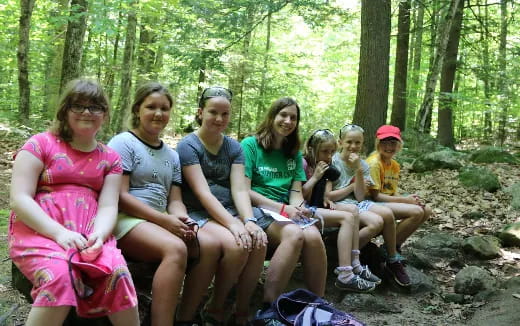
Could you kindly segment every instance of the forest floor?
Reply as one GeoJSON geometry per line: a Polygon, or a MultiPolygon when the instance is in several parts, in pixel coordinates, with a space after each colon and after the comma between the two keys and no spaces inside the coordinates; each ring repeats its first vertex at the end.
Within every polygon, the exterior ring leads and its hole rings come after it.
{"type": "MultiPolygon", "coordinates": [[[[405,185],[403,192],[416,193],[427,200],[434,210],[435,216],[420,229],[409,239],[410,243],[431,232],[446,232],[463,238],[472,235],[492,235],[504,225],[520,220],[520,212],[512,209],[510,205],[510,196],[503,190],[520,180],[520,168],[505,164],[485,164],[497,174],[503,187],[494,193],[466,189],[459,185],[456,171],[442,170],[419,174],[410,173],[403,168],[401,184],[405,185]],[[475,220],[463,218],[464,213],[480,211],[487,217],[475,220]]],[[[482,325],[505,326],[511,324],[500,320],[519,320],[517,311],[520,304],[520,281],[486,300],[480,301],[469,300],[461,304],[443,302],[442,293],[453,293],[454,280],[457,270],[448,265],[439,264],[435,270],[424,271],[433,281],[435,290],[416,294],[406,294],[390,286],[382,286],[371,294],[387,303],[388,309],[351,311],[354,315],[368,325],[482,325]],[[510,318],[492,319],[494,315],[510,318]]],[[[30,306],[19,292],[11,287],[11,262],[8,257],[7,248],[7,235],[9,188],[13,153],[24,141],[21,137],[5,135],[0,138],[0,325],[23,325],[30,306]]],[[[501,257],[492,260],[471,262],[487,270],[497,279],[503,281],[520,277],[520,248],[503,248],[501,257]]],[[[330,273],[327,284],[326,299],[341,309],[345,302],[354,296],[340,292],[333,285],[334,279],[330,273]]],[[[296,271],[291,288],[302,287],[301,268],[296,271]]],[[[255,299],[260,293],[260,286],[255,295],[255,299]]]]}

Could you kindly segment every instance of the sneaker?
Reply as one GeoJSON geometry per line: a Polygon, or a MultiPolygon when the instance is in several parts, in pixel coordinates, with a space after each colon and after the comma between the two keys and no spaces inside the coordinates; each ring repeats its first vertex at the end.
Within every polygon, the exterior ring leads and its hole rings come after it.
{"type": "Polygon", "coordinates": [[[335,282],[335,286],[340,289],[355,292],[369,292],[375,290],[376,284],[372,282],[366,280],[362,278],[355,274],[350,280],[346,281],[341,280],[339,275],[335,282]]]}
{"type": "Polygon", "coordinates": [[[381,283],[381,279],[370,271],[369,267],[361,265],[361,272],[355,275],[359,275],[362,278],[375,284],[378,285],[381,283]]]}
{"type": "Polygon", "coordinates": [[[410,279],[405,270],[403,262],[402,262],[398,260],[398,261],[392,263],[388,262],[386,264],[386,270],[390,273],[392,277],[400,286],[404,286],[405,287],[410,285],[410,279]]]}

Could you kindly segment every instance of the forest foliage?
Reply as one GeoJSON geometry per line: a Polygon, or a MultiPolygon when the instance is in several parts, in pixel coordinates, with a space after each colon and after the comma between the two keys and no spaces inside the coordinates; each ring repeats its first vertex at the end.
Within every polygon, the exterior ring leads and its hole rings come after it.
{"type": "MultiPolygon", "coordinates": [[[[517,144],[520,137],[519,102],[518,92],[520,73],[519,3],[511,0],[462,0],[462,18],[451,92],[441,92],[437,82],[432,90],[431,126],[424,130],[416,122],[431,83],[429,79],[436,57],[449,51],[439,45],[443,36],[447,38],[453,18],[447,13],[458,0],[223,0],[166,0],[78,0],[66,1],[3,0],[0,6],[0,119],[3,123],[42,130],[52,118],[63,79],[69,78],[70,65],[77,65],[76,74],[100,80],[110,96],[114,110],[108,135],[123,129],[127,104],[135,86],[145,80],[157,80],[167,85],[175,98],[173,119],[168,132],[175,135],[192,129],[198,93],[208,85],[223,85],[234,91],[233,118],[229,133],[241,137],[253,131],[272,101],[282,96],[294,97],[302,108],[302,134],[305,138],[315,128],[329,128],[336,132],[343,124],[353,122],[360,100],[375,96],[379,97],[378,108],[366,108],[357,115],[371,120],[371,113],[383,110],[379,124],[389,121],[397,102],[406,115],[399,118],[407,129],[415,128],[436,136],[439,123],[439,98],[443,96],[452,112],[453,140],[457,146],[469,142],[500,145],[517,144]],[[385,41],[367,52],[363,51],[362,24],[377,17],[362,17],[363,7],[388,5],[390,19],[389,52],[389,61],[378,69],[388,70],[388,78],[383,77],[389,91],[376,93],[370,80],[363,85],[357,74],[364,69],[360,54],[371,56],[386,48],[385,41]],[[28,112],[23,112],[23,87],[20,64],[22,8],[34,2],[29,17],[27,50],[28,112]],[[399,36],[408,40],[404,67],[396,63],[396,46],[399,36]],[[75,63],[67,50],[68,42],[77,42],[80,57],[75,63]],[[395,101],[394,87],[402,87],[405,81],[403,101],[395,101]],[[397,29],[403,13],[408,15],[409,28],[397,29]],[[68,33],[74,25],[85,28],[70,39],[68,33]]],[[[367,131],[373,131],[378,126],[370,126],[367,131]]]]}

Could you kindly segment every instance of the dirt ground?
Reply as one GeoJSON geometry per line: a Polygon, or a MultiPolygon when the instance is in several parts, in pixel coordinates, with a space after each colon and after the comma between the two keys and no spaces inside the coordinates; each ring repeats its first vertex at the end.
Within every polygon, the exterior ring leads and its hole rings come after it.
{"type": "MultiPolygon", "coordinates": [[[[391,286],[382,286],[370,295],[385,299],[388,309],[380,309],[376,312],[364,311],[351,312],[368,325],[482,325],[505,326],[517,324],[520,319],[517,312],[520,302],[520,248],[504,248],[500,258],[478,263],[501,281],[509,281],[502,290],[497,290],[496,294],[483,301],[469,301],[463,304],[447,303],[442,300],[441,294],[453,292],[454,279],[456,271],[447,265],[425,273],[434,281],[435,290],[420,294],[406,294],[391,286]]],[[[520,212],[512,210],[510,206],[510,198],[506,191],[502,190],[492,194],[464,189],[456,182],[456,172],[444,170],[421,174],[411,174],[404,169],[402,183],[407,185],[405,192],[418,193],[434,208],[435,216],[408,241],[415,241],[429,232],[436,231],[450,232],[462,237],[477,234],[492,234],[503,225],[520,220],[520,212]],[[463,214],[472,211],[480,211],[486,213],[486,219],[470,220],[462,218],[463,214]]],[[[0,325],[23,325],[30,306],[18,292],[11,285],[11,262],[8,257],[7,248],[8,196],[11,168],[11,160],[14,149],[22,143],[23,139],[3,136],[0,140],[0,325]]],[[[510,166],[502,164],[488,164],[487,167],[491,169],[498,175],[504,189],[520,181],[520,169],[516,166],[510,166]]],[[[330,272],[327,285],[326,299],[334,304],[341,309],[345,301],[354,297],[334,288],[332,273],[330,272]]],[[[290,288],[304,287],[300,268],[295,272],[290,288]]],[[[255,297],[260,297],[261,287],[256,292],[255,297]]]]}

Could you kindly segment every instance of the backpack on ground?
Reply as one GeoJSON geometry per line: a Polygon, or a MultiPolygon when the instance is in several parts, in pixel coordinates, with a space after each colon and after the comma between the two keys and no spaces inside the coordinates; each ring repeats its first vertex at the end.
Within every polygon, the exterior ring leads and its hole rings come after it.
{"type": "Polygon", "coordinates": [[[349,314],[333,307],[330,303],[311,292],[304,289],[298,289],[293,291],[280,295],[270,308],[258,314],[253,321],[253,325],[258,326],[264,325],[269,326],[291,325],[298,326],[364,326],[365,324],[359,321],[349,314]]]}

